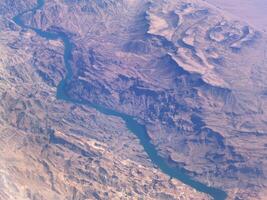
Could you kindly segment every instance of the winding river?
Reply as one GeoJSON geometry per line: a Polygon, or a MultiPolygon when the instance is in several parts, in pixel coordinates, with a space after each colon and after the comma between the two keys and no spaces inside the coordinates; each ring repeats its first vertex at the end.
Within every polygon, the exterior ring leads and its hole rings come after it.
{"type": "Polygon", "coordinates": [[[52,32],[46,31],[29,26],[24,24],[22,18],[21,20],[22,15],[28,12],[36,12],[36,10],[40,9],[45,5],[45,0],[37,0],[37,5],[33,8],[23,12],[13,18],[13,21],[23,29],[30,29],[34,31],[41,37],[51,40],[61,40],[64,44],[64,61],[67,72],[64,79],[60,82],[57,88],[57,99],[65,101],[71,103],[84,105],[95,108],[95,109],[104,114],[118,117],[124,120],[129,131],[137,136],[139,140],[145,151],[148,155],[153,164],[158,167],[161,171],[172,178],[175,178],[199,191],[208,194],[216,200],[225,200],[227,196],[226,192],[216,188],[208,186],[204,184],[192,179],[187,173],[185,169],[169,166],[166,161],[163,157],[159,156],[155,147],[151,142],[146,130],[145,126],[138,123],[132,116],[109,109],[100,105],[94,104],[84,100],[79,100],[73,99],[66,94],[67,88],[67,83],[71,80],[73,75],[70,62],[72,58],[71,55],[72,49],[72,45],[70,40],[67,35],[62,32],[52,32]]]}

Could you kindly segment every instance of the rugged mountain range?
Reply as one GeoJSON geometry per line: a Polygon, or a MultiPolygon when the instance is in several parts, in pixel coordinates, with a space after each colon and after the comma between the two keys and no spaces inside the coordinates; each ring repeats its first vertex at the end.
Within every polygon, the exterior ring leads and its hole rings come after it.
{"type": "Polygon", "coordinates": [[[181,194],[185,199],[206,199],[210,197],[200,193],[176,180],[171,179],[154,167],[135,136],[126,129],[124,122],[118,118],[104,115],[91,108],[60,101],[56,99],[57,84],[67,75],[64,60],[64,46],[61,40],[47,40],[42,38],[31,29],[22,28],[14,22],[13,17],[27,10],[20,18],[26,26],[55,33],[64,33],[72,44],[71,61],[72,78],[66,82],[67,95],[78,101],[85,100],[133,116],[145,126],[153,144],[169,165],[183,167],[195,179],[205,184],[219,188],[227,192],[229,199],[263,199],[267,195],[266,184],[267,165],[266,83],[266,33],[258,30],[249,24],[234,19],[206,2],[198,0],[185,0],[181,1],[165,0],[146,1],[142,0],[47,0],[42,8],[35,10],[30,9],[37,5],[35,1],[5,0],[0,3],[1,27],[0,47],[1,55],[0,65],[1,133],[1,160],[1,198],[32,199],[134,199],[138,197],[146,199],[179,199],[181,194]]]}

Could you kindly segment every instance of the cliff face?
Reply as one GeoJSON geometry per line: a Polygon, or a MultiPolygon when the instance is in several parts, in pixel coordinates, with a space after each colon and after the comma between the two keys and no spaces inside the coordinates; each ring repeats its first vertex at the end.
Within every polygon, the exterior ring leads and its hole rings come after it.
{"type": "MultiPolygon", "coordinates": [[[[170,165],[181,165],[200,181],[227,190],[231,199],[259,199],[264,197],[266,192],[266,116],[265,111],[266,103],[266,57],[265,53],[266,35],[254,29],[248,24],[234,20],[209,4],[197,0],[175,1],[108,0],[94,1],[54,0],[46,2],[43,8],[35,12],[27,12],[22,17],[24,23],[34,27],[53,32],[63,32],[68,35],[73,45],[71,64],[73,73],[72,79],[67,83],[68,95],[78,100],[86,100],[134,116],[146,127],[153,144],[170,165]]],[[[55,100],[55,88],[66,72],[63,59],[63,47],[60,41],[44,41],[30,31],[22,30],[12,22],[10,16],[16,15],[18,11],[7,12],[11,5],[19,9],[33,6],[34,2],[27,1],[11,4],[5,1],[1,7],[5,9],[1,18],[2,34],[10,40],[3,44],[1,75],[3,79],[1,105],[3,115],[2,124],[18,131],[26,141],[20,154],[14,154],[16,160],[30,156],[28,163],[38,163],[32,170],[44,170],[39,173],[46,173],[46,178],[43,184],[50,184],[51,195],[66,193],[66,198],[75,195],[74,199],[93,198],[85,195],[99,195],[104,198],[103,190],[108,190],[109,199],[132,192],[133,197],[142,195],[146,198],[178,198],[178,192],[186,189],[185,196],[193,190],[183,185],[183,189],[176,191],[180,183],[175,181],[174,188],[165,175],[154,169],[138,143],[125,128],[124,124],[116,118],[103,116],[91,109],[63,104],[55,100]],[[157,190],[151,182],[156,173],[162,183],[157,190]],[[131,180],[127,179],[129,171],[137,170],[141,164],[143,173],[135,172],[131,180]],[[121,185],[111,181],[113,172],[120,181],[121,185]],[[121,147],[117,145],[125,137],[125,146],[121,147]],[[36,155],[28,155],[37,148],[36,155]],[[88,184],[88,188],[82,187],[83,182],[88,184]],[[140,186],[148,184],[148,188],[140,186]]],[[[18,174],[25,174],[22,169],[13,170],[18,174]]],[[[192,193],[192,197],[201,198],[198,193],[192,193]]],[[[10,165],[10,171],[15,165],[10,165]]]]}

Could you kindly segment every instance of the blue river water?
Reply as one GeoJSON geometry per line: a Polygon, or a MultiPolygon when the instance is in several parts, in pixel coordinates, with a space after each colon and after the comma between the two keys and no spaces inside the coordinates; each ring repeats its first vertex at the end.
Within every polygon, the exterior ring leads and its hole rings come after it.
{"type": "Polygon", "coordinates": [[[151,142],[146,130],[145,126],[138,123],[136,119],[133,117],[99,105],[91,103],[88,101],[75,99],[67,95],[68,85],[67,83],[71,80],[73,75],[71,66],[70,62],[72,58],[72,49],[73,47],[70,39],[65,33],[61,32],[54,32],[44,31],[24,24],[22,19],[22,15],[28,12],[36,12],[36,10],[40,9],[45,5],[45,0],[37,0],[37,5],[33,8],[29,10],[23,12],[13,18],[14,22],[22,28],[25,29],[30,29],[34,31],[41,37],[51,40],[61,40],[64,44],[64,62],[67,72],[64,79],[60,82],[57,88],[57,99],[62,100],[66,102],[83,105],[94,108],[100,112],[106,115],[115,116],[123,119],[129,131],[137,136],[141,145],[142,145],[145,151],[154,165],[171,178],[177,179],[186,184],[192,187],[198,191],[208,194],[216,200],[225,200],[227,196],[226,192],[216,188],[208,186],[202,183],[195,180],[190,176],[188,174],[185,169],[177,167],[173,167],[168,164],[164,158],[159,155],[155,147],[151,142]]]}

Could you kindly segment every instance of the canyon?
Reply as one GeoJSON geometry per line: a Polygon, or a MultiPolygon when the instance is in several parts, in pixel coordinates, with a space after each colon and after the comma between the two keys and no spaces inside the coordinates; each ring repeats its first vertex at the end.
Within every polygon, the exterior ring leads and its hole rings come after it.
{"type": "Polygon", "coordinates": [[[266,34],[245,22],[235,20],[207,2],[194,0],[178,1],[105,0],[89,1],[84,0],[10,1],[4,0],[0,5],[1,49],[0,72],[1,148],[0,199],[183,199],[225,199],[227,194],[228,199],[264,199],[266,195],[266,147],[266,68],[266,34]]]}

